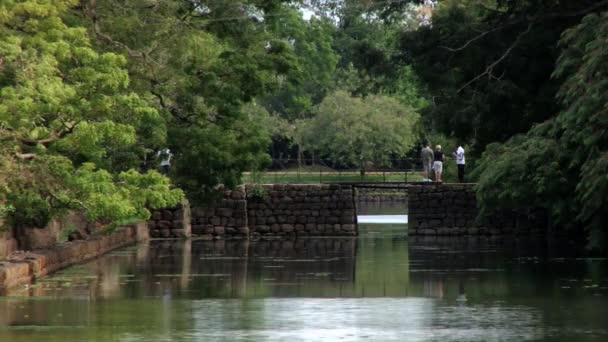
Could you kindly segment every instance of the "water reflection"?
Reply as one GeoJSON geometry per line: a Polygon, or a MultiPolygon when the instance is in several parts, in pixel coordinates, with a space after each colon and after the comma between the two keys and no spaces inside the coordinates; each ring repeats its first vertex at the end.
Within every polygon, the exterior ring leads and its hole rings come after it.
{"type": "Polygon", "coordinates": [[[152,341],[286,341],[334,340],[413,341],[439,340],[454,341],[520,340],[601,341],[608,339],[608,288],[605,259],[578,258],[574,246],[536,241],[438,238],[407,238],[405,225],[362,225],[360,238],[304,239],[292,241],[155,241],[115,252],[90,263],[67,269],[26,288],[18,288],[0,300],[0,341],[152,341]]]}

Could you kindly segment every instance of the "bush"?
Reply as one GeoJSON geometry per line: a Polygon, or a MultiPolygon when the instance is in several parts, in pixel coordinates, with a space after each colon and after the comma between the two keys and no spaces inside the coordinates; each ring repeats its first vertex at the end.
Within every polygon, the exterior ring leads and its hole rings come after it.
{"type": "Polygon", "coordinates": [[[13,208],[7,212],[7,217],[11,225],[15,227],[37,227],[41,228],[46,226],[50,221],[52,217],[52,210],[47,201],[44,199],[37,193],[29,191],[23,191],[21,192],[12,192],[7,197],[8,205],[13,208]]]}

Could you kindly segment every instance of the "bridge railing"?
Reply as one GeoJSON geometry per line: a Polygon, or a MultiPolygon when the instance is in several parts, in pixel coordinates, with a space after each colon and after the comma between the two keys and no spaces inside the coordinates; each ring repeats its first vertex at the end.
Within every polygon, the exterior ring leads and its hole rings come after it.
{"type": "MultiPolygon", "coordinates": [[[[266,183],[317,183],[340,182],[368,182],[372,183],[379,182],[387,183],[394,182],[414,182],[423,181],[423,170],[421,158],[406,158],[404,159],[395,159],[381,163],[366,163],[363,169],[352,165],[345,165],[330,160],[314,159],[273,159],[271,165],[261,172],[246,172],[243,176],[243,182],[266,183]]],[[[454,160],[447,160],[444,164],[443,182],[453,182],[457,180],[456,166],[454,160]]]]}

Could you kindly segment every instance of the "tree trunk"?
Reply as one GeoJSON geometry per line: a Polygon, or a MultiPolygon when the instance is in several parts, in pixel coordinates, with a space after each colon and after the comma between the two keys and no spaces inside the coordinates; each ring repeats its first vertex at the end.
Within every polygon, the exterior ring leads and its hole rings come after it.
{"type": "Polygon", "coordinates": [[[301,146],[299,143],[297,146],[297,155],[298,169],[301,169],[302,165],[302,151],[301,146]]]}

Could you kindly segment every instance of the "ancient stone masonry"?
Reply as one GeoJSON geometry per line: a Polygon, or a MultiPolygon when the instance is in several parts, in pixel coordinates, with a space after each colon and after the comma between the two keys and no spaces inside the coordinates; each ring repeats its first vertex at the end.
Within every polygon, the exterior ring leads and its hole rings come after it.
{"type": "Polygon", "coordinates": [[[406,202],[408,197],[408,190],[409,184],[401,183],[360,183],[355,186],[356,202],[406,202]]]}
{"type": "Polygon", "coordinates": [[[247,201],[244,186],[240,186],[233,190],[227,190],[223,191],[223,197],[214,204],[207,207],[196,207],[192,209],[192,234],[206,238],[231,237],[247,238],[249,234],[247,215],[247,201]]]}
{"type": "Polygon", "coordinates": [[[291,236],[353,236],[357,234],[356,217],[353,189],[352,185],[327,184],[305,185],[295,185],[276,184],[272,185],[258,185],[262,188],[255,192],[252,184],[247,186],[247,202],[248,222],[252,237],[291,236]]]}
{"type": "Polygon", "coordinates": [[[17,240],[14,238],[12,229],[8,227],[0,226],[0,260],[4,258],[10,254],[17,249],[17,240]]]}
{"type": "Polygon", "coordinates": [[[182,225],[191,221],[191,235],[208,239],[311,236],[356,236],[356,213],[353,189],[352,185],[326,184],[309,185],[301,184],[271,184],[240,186],[233,190],[222,190],[220,199],[205,207],[194,207],[186,219],[186,205],[171,209],[155,211],[149,223],[152,238],[167,238],[188,237],[182,225]]]}
{"type": "Polygon", "coordinates": [[[29,284],[35,279],[71,265],[95,258],[114,249],[149,239],[149,231],[145,222],[139,222],[132,225],[117,228],[114,232],[104,235],[100,235],[83,240],[79,240],[61,243],[48,248],[26,251],[16,251],[0,262],[0,296],[7,288],[22,284],[29,284]]]}
{"type": "Polygon", "coordinates": [[[185,201],[172,208],[168,208],[154,211],[148,223],[150,231],[150,236],[153,238],[187,238],[191,236],[191,218],[190,207],[187,201],[185,201]]]}
{"type": "Polygon", "coordinates": [[[383,189],[380,188],[376,189],[356,189],[356,198],[357,202],[406,202],[408,197],[407,189],[383,189]]]}
{"type": "Polygon", "coordinates": [[[481,220],[477,220],[478,212],[474,188],[474,184],[425,184],[409,186],[408,213],[408,235],[433,235],[444,236],[467,235],[495,235],[512,234],[516,235],[541,234],[546,226],[545,217],[541,211],[524,209],[516,210],[505,210],[497,211],[485,216],[481,220]]]}

